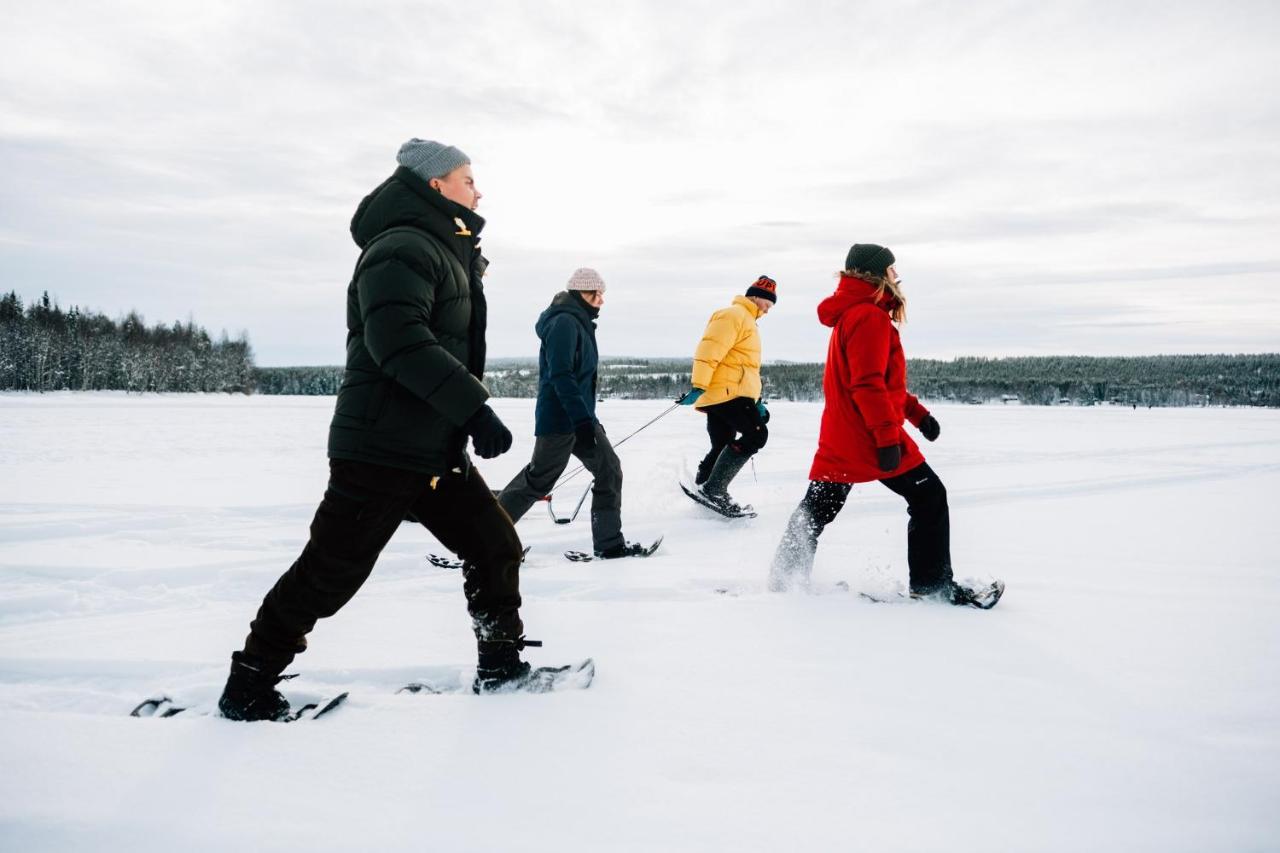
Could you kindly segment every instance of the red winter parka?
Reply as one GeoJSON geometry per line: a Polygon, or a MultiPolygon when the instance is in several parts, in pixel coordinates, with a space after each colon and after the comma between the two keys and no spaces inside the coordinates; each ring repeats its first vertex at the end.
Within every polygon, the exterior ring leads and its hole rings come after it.
{"type": "Polygon", "coordinates": [[[924,457],[903,428],[904,418],[916,425],[929,413],[906,388],[906,363],[898,331],[889,318],[893,297],[886,293],[877,302],[875,285],[856,277],[842,275],[836,292],[818,304],[819,321],[832,328],[824,375],[825,406],[822,416],[818,448],[809,476],[811,480],[850,483],[868,482],[897,476],[923,463],[924,457]],[[879,470],[876,448],[900,444],[903,457],[897,469],[887,472],[879,470]]]}

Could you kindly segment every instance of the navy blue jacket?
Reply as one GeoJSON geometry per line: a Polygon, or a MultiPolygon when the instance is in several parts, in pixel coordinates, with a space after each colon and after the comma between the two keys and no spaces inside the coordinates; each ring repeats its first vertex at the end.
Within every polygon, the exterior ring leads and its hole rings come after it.
{"type": "Polygon", "coordinates": [[[539,385],[535,416],[535,435],[571,434],[579,423],[594,421],[598,359],[593,312],[575,292],[563,291],[555,296],[536,322],[535,329],[541,341],[539,357],[539,385]]]}

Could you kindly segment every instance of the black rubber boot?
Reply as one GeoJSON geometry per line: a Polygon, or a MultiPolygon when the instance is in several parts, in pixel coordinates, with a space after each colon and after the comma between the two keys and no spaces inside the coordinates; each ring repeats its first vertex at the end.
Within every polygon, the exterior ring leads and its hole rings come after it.
{"type": "Polygon", "coordinates": [[[289,677],[280,675],[283,666],[272,666],[262,659],[242,652],[235,652],[232,656],[232,663],[228,679],[218,703],[219,712],[228,719],[239,721],[279,721],[288,717],[291,710],[287,699],[274,688],[279,682],[289,677]]]}
{"type": "Polygon", "coordinates": [[[721,452],[706,481],[700,488],[704,497],[735,513],[749,508],[738,504],[728,495],[728,486],[750,459],[750,455],[737,452],[731,444],[721,452]]]}

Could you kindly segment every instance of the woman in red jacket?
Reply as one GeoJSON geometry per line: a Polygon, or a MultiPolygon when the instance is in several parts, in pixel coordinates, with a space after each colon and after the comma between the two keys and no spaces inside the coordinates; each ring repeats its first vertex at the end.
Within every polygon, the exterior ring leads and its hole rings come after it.
{"type": "Polygon", "coordinates": [[[998,581],[987,590],[973,591],[953,582],[949,544],[949,512],[945,488],[903,426],[908,419],[929,442],[939,438],[940,424],[907,388],[905,358],[896,326],[905,320],[905,300],[890,249],[872,244],[856,244],[850,249],[836,292],[818,305],[819,320],[832,329],[824,375],[824,408],[817,451],[810,473],[808,490],[790,520],[771,567],[770,588],[779,591],[808,582],[819,535],[843,508],[853,484],[877,480],[906,499],[910,520],[908,526],[908,558],[911,596],[985,607],[993,606],[1004,588],[998,581]]]}

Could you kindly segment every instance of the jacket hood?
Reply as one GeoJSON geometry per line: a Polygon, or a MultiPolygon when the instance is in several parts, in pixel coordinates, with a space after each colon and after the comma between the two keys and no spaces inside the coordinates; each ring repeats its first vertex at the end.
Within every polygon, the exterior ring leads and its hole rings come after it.
{"type": "Polygon", "coordinates": [[[841,275],[839,283],[835,292],[819,303],[817,311],[820,322],[825,326],[834,327],[844,313],[854,306],[861,304],[875,304],[887,311],[893,308],[896,301],[887,291],[877,300],[877,285],[855,276],[841,275]]]}
{"type": "Polygon", "coordinates": [[[594,330],[595,326],[594,318],[588,308],[572,291],[560,291],[552,299],[551,303],[540,315],[535,324],[535,330],[539,337],[545,336],[548,325],[552,319],[562,314],[570,314],[590,330],[594,330]]]}
{"type": "Polygon", "coordinates": [[[420,177],[404,167],[399,167],[392,175],[362,200],[351,221],[350,229],[354,242],[363,250],[377,235],[391,228],[401,226],[414,226],[435,234],[447,243],[458,237],[461,230],[470,231],[473,239],[477,238],[484,226],[485,220],[473,211],[448,199],[428,186],[420,177]],[[461,220],[466,229],[460,229],[457,220],[461,220]]]}

